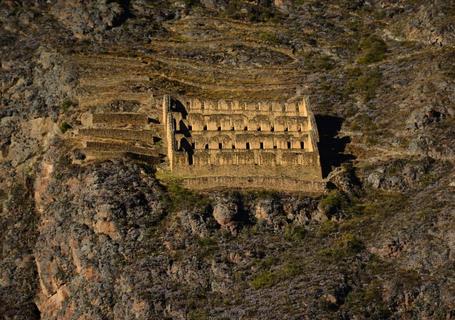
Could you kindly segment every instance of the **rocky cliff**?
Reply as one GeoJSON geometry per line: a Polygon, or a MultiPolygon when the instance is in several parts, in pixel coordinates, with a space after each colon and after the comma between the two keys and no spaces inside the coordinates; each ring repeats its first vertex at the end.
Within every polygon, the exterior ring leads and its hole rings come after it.
{"type": "Polygon", "coordinates": [[[0,1],[0,122],[0,200],[1,206],[0,317],[7,319],[454,319],[455,180],[454,161],[455,121],[454,12],[452,1],[314,1],[133,0],[129,1],[16,1],[0,1]],[[270,99],[309,96],[319,129],[321,158],[327,180],[326,194],[320,196],[227,190],[205,193],[186,191],[178,183],[158,181],[155,166],[132,159],[82,161],[75,132],[88,110],[141,111],[157,96],[170,92],[211,98],[270,99]]]}

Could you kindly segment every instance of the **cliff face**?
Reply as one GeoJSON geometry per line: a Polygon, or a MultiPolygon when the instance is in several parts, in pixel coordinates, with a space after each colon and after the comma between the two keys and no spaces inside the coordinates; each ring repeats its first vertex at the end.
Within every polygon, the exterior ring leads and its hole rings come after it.
{"type": "Polygon", "coordinates": [[[0,315],[5,319],[450,319],[455,317],[454,250],[455,246],[454,97],[454,12],[450,1],[261,1],[257,3],[238,1],[57,1],[0,2],[0,88],[1,204],[0,315]],[[142,112],[154,96],[171,92],[215,99],[227,96],[238,99],[270,99],[309,96],[319,129],[321,161],[328,178],[327,193],[319,197],[261,192],[189,192],[175,182],[165,186],[156,179],[154,167],[133,160],[81,161],[73,131],[80,126],[88,110],[142,112]]]}

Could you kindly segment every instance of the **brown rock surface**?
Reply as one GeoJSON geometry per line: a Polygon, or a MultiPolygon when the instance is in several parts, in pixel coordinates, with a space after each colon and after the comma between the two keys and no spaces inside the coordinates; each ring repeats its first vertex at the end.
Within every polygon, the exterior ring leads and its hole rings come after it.
{"type": "Polygon", "coordinates": [[[452,1],[336,1],[146,1],[0,1],[0,265],[0,319],[408,319],[451,319],[455,317],[454,230],[454,140],[454,14],[452,1]],[[321,159],[330,181],[327,194],[319,197],[267,192],[268,186],[257,192],[238,193],[226,190],[206,194],[191,192],[156,180],[155,167],[134,159],[86,161],[76,131],[91,122],[89,114],[126,113],[147,114],[147,119],[160,119],[156,101],[167,92],[210,99],[288,99],[309,96],[319,127],[321,159]]]}

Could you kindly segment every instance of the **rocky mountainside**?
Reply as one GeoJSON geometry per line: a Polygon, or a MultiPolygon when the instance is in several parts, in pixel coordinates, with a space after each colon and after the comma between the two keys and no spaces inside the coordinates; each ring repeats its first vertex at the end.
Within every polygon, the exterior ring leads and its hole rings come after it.
{"type": "Polygon", "coordinates": [[[0,0],[0,187],[0,240],[0,318],[5,319],[419,319],[455,319],[455,60],[455,8],[451,0],[327,0],[226,1],[222,0],[86,0],[36,0],[24,1],[0,0]],[[153,99],[167,93],[210,98],[275,99],[309,96],[321,136],[319,148],[328,186],[324,196],[221,190],[200,194],[182,189],[178,182],[157,180],[156,167],[130,158],[82,162],[76,132],[83,124],[84,113],[97,110],[158,113],[153,99]]]}

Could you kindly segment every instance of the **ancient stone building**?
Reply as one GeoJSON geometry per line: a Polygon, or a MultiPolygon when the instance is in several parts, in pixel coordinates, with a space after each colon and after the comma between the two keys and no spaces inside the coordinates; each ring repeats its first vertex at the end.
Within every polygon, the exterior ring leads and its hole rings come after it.
{"type": "Polygon", "coordinates": [[[268,189],[284,191],[320,192],[322,188],[321,168],[317,146],[318,136],[314,118],[305,99],[293,102],[244,102],[224,100],[212,101],[181,97],[177,98],[165,96],[163,100],[163,121],[167,151],[168,164],[173,176],[182,179],[185,186],[195,189],[221,188],[225,187],[240,188],[268,189]]]}

